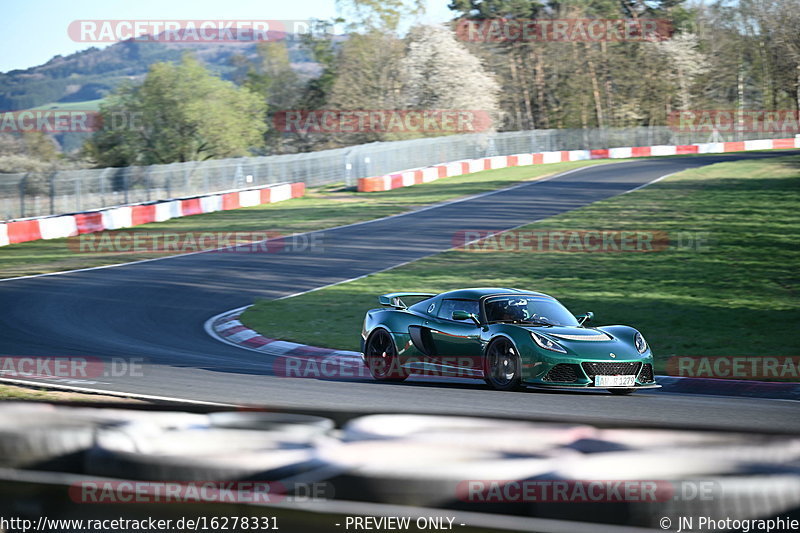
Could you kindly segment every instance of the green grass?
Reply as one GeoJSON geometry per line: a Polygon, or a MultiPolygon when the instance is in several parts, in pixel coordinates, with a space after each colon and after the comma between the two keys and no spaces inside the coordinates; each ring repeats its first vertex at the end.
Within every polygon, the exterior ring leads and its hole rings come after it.
{"type": "Polygon", "coordinates": [[[29,389],[21,387],[4,385],[0,385],[0,400],[43,400],[47,398],[47,396],[45,392],[41,390],[29,389]]]}
{"type": "Polygon", "coordinates": [[[0,384],[0,401],[38,401],[59,402],[108,402],[131,403],[147,403],[140,400],[95,394],[84,394],[75,392],[56,390],[46,390],[23,386],[0,384]]]}
{"type": "Polygon", "coordinates": [[[289,299],[258,302],[241,317],[244,323],[268,336],[332,348],[357,350],[361,323],[366,310],[377,306],[376,295],[393,291],[438,292],[465,286],[495,286],[526,287],[555,295],[574,312],[595,311],[595,324],[630,324],[643,331],[657,355],[657,371],[663,371],[665,359],[673,355],[798,355],[800,344],[796,331],[800,315],[798,288],[800,201],[800,156],[762,160],[729,162],[687,171],[636,192],[602,201],[523,228],[533,230],[630,230],[667,232],[672,240],[701,235],[707,240],[704,249],[670,246],[667,250],[647,253],[479,253],[460,251],[447,252],[395,269],[289,299]]]}
{"type": "MultiPolygon", "coordinates": [[[[509,186],[520,181],[537,179],[570,169],[608,161],[581,161],[575,162],[517,167],[487,171],[439,180],[430,183],[378,193],[360,193],[335,185],[309,190],[305,197],[272,204],[180,218],[160,223],[153,223],[118,231],[133,232],[196,232],[267,231],[288,234],[327,228],[404,212],[426,205],[509,186]]],[[[121,263],[170,254],[115,253],[93,254],[72,252],[67,238],[35,241],[0,247],[0,278],[20,276],[121,263]]]]}
{"type": "Polygon", "coordinates": [[[104,101],[104,99],[95,99],[95,100],[72,102],[53,102],[30,108],[33,110],[48,110],[71,111],[77,110],[78,111],[98,111],[101,105],[104,101]]]}

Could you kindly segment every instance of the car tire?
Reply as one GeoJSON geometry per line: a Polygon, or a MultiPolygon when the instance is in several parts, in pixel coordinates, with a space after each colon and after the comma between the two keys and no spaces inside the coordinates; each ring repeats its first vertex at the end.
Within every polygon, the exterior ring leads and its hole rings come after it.
{"type": "Polygon", "coordinates": [[[627,395],[631,394],[636,390],[633,388],[616,388],[612,389],[607,389],[611,394],[616,395],[627,395]]]}
{"type": "Polygon", "coordinates": [[[496,390],[505,391],[513,391],[522,388],[521,361],[516,347],[510,339],[500,336],[489,344],[484,355],[484,380],[488,385],[496,390]]]}
{"type": "Polygon", "coordinates": [[[390,333],[384,329],[378,327],[369,337],[365,345],[364,354],[366,364],[374,379],[379,381],[394,382],[400,382],[405,380],[408,376],[408,372],[401,367],[394,341],[390,333]]]}

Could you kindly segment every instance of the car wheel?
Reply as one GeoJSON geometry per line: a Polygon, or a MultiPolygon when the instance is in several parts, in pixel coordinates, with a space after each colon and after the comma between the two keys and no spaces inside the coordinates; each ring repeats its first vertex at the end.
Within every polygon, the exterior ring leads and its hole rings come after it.
{"type": "Polygon", "coordinates": [[[616,388],[612,389],[606,389],[610,392],[615,395],[628,395],[634,392],[636,390],[633,388],[616,388]]]}
{"type": "Polygon", "coordinates": [[[484,380],[493,388],[497,390],[508,391],[519,389],[521,386],[521,367],[520,358],[515,347],[511,341],[505,338],[499,338],[490,343],[486,351],[484,359],[484,380]]]}
{"type": "Polygon", "coordinates": [[[368,367],[372,375],[376,380],[385,381],[403,381],[408,377],[408,373],[401,367],[394,342],[390,334],[385,329],[377,329],[368,339],[365,348],[365,359],[368,367]]]}

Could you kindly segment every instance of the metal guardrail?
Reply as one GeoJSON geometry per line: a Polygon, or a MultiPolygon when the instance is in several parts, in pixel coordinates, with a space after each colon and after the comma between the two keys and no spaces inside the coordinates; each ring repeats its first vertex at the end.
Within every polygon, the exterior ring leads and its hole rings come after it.
{"type": "Polygon", "coordinates": [[[0,218],[4,220],[78,212],[118,205],[208,194],[218,191],[286,182],[304,182],[308,187],[341,182],[351,187],[360,178],[453,161],[491,156],[559,150],[591,149],[668,144],[688,144],[713,141],[725,141],[786,137],[787,133],[743,132],[728,135],[679,132],[665,126],[613,129],[577,129],[543,130],[458,135],[389,142],[380,142],[309,153],[214,160],[135,167],[69,170],[12,174],[0,174],[0,218]]]}

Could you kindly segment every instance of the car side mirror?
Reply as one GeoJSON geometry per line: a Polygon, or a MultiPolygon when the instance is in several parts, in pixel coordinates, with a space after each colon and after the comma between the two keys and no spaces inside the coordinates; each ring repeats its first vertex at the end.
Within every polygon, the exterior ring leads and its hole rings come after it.
{"type": "Polygon", "coordinates": [[[594,316],[593,312],[589,311],[582,315],[578,315],[577,314],[576,319],[578,319],[580,325],[591,322],[593,320],[594,316]]]}
{"type": "Polygon", "coordinates": [[[452,312],[452,319],[460,321],[467,320],[472,320],[476,325],[480,325],[480,323],[475,315],[466,311],[461,310],[457,310],[452,312]]]}

